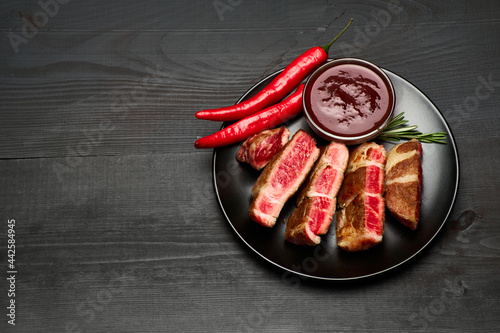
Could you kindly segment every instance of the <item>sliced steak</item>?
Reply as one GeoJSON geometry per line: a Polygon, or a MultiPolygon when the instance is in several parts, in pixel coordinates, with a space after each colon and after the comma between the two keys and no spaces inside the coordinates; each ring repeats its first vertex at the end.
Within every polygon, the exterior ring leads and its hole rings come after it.
{"type": "Polygon", "coordinates": [[[255,221],[266,227],[272,227],[286,202],[298,189],[312,168],[319,155],[319,150],[313,137],[303,130],[298,130],[289,142],[275,155],[271,161],[265,168],[258,178],[252,189],[252,195],[253,199],[250,208],[249,215],[255,221]]]}
{"type": "Polygon", "coordinates": [[[241,146],[236,155],[236,159],[241,162],[248,162],[255,170],[260,170],[268,164],[272,158],[289,140],[290,132],[284,125],[275,129],[265,130],[246,139],[241,146]]]}
{"type": "Polygon", "coordinates": [[[362,143],[351,151],[346,173],[338,197],[339,209],[337,213],[337,244],[346,251],[357,251],[367,249],[381,242],[383,237],[385,218],[385,206],[383,197],[386,155],[384,147],[375,143],[362,143]]]}
{"type": "Polygon", "coordinates": [[[336,206],[336,197],[342,183],[349,156],[348,148],[344,144],[332,142],[321,149],[321,154],[316,163],[308,178],[307,185],[301,189],[296,207],[289,218],[287,222],[285,233],[285,239],[290,242],[299,245],[315,245],[320,243],[321,239],[318,235],[326,234],[332,222],[336,206]]]}
{"type": "Polygon", "coordinates": [[[385,196],[387,208],[394,217],[410,229],[415,230],[418,224],[419,220],[421,200],[422,180],[422,168],[421,164],[422,152],[422,145],[415,139],[396,145],[387,153],[386,174],[386,191],[385,196]]]}

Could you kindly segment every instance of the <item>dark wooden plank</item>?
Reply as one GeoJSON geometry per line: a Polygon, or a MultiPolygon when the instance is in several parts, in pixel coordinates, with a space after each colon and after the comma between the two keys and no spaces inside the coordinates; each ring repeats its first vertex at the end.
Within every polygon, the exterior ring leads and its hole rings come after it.
{"type": "MultiPolygon", "coordinates": [[[[17,319],[15,328],[2,319],[0,331],[71,332],[497,332],[500,322],[497,309],[500,305],[500,212],[497,199],[500,194],[498,115],[500,80],[499,56],[500,8],[499,1],[336,1],[109,1],[71,1],[58,7],[39,31],[14,49],[8,36],[22,35],[24,23],[43,18],[39,1],[5,1],[0,4],[0,184],[1,244],[7,243],[7,219],[16,219],[17,319]],[[194,111],[234,103],[245,91],[263,77],[279,69],[312,45],[323,45],[342,28],[351,16],[356,21],[332,49],[331,56],[355,56],[368,59],[408,79],[430,97],[446,118],[456,138],[461,170],[459,193],[449,219],[433,242],[417,257],[393,271],[376,278],[348,283],[330,283],[302,279],[285,273],[253,253],[232,230],[217,205],[212,182],[212,150],[194,150],[193,141],[218,129],[221,123],[195,120],[194,111]]],[[[7,307],[7,284],[2,279],[0,303],[7,307]]],[[[2,245],[0,260],[5,279],[8,258],[2,245]]]]}

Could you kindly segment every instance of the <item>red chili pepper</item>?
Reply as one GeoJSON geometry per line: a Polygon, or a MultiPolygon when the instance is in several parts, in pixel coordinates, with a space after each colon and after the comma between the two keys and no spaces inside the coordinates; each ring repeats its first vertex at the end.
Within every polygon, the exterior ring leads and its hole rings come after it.
{"type": "Polygon", "coordinates": [[[353,20],[352,18],[345,28],[328,44],[322,47],[317,46],[310,49],[297,58],[272,80],[273,81],[254,96],[245,101],[232,106],[215,109],[208,109],[197,112],[195,116],[200,119],[220,121],[232,121],[240,119],[263,109],[282,100],[286,96],[311,73],[321,65],[327,61],[329,48],[343,33],[349,27],[353,20]]]}
{"type": "Polygon", "coordinates": [[[242,141],[254,134],[258,133],[264,130],[272,128],[298,115],[302,110],[302,93],[304,88],[304,84],[300,84],[296,91],[284,100],[277,104],[253,114],[234,123],[222,129],[215,133],[197,140],[194,144],[195,148],[212,148],[231,144],[242,141]]]}

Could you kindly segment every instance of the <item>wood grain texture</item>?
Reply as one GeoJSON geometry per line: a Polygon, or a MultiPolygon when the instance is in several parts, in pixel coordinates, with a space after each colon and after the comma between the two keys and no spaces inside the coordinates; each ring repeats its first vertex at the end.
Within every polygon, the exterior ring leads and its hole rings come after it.
{"type": "Polygon", "coordinates": [[[27,24],[43,20],[44,10],[38,1],[3,1],[0,5],[0,253],[0,305],[3,310],[0,332],[23,332],[497,332],[500,325],[500,223],[498,166],[500,150],[498,106],[500,102],[500,3],[494,0],[475,2],[462,0],[336,1],[70,1],[57,5],[37,32],[23,38],[27,24]],[[353,56],[364,58],[406,78],[424,92],[441,111],[455,135],[460,161],[460,184],[455,206],[441,232],[421,254],[397,269],[375,278],[345,283],[326,283],[288,275],[249,250],[226,222],[215,197],[212,181],[212,150],[194,150],[193,141],[218,129],[222,124],[194,119],[196,110],[231,104],[262,78],[283,67],[309,47],[327,43],[352,17],[356,21],[330,51],[330,57],[353,56]],[[7,324],[7,220],[16,219],[16,327],[7,324]],[[13,47],[13,34],[25,40],[13,47]]]}

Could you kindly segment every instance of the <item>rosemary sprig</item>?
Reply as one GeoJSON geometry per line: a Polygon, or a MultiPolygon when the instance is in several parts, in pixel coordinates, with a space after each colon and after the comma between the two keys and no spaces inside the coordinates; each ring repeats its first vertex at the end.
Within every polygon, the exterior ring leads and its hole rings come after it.
{"type": "Polygon", "coordinates": [[[407,126],[408,121],[404,117],[404,111],[394,117],[387,126],[376,139],[380,139],[378,140],[392,141],[396,142],[405,139],[410,140],[414,138],[421,142],[428,143],[437,143],[446,144],[446,133],[444,132],[423,133],[416,130],[419,127],[416,125],[407,126]]]}

